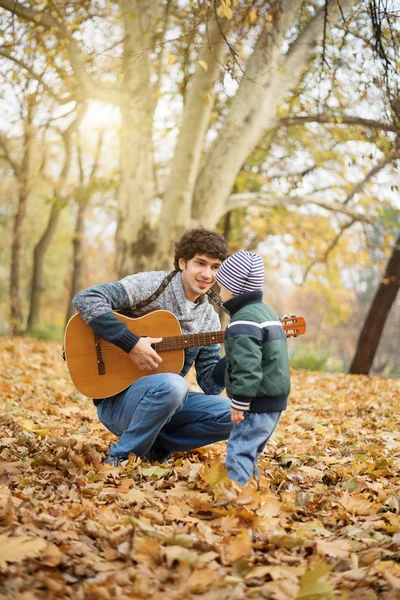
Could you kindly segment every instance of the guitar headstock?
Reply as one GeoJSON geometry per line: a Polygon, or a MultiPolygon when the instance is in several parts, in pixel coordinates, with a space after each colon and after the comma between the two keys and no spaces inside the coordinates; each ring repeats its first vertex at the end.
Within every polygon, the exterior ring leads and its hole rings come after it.
{"type": "Polygon", "coordinates": [[[293,315],[284,315],[280,320],[288,338],[291,337],[296,337],[305,334],[306,330],[306,323],[304,317],[293,315]]]}

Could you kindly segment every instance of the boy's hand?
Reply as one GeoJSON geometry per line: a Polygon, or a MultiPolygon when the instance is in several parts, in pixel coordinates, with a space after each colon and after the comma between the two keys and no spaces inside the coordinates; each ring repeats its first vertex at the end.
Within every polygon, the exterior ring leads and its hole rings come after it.
{"type": "Polygon", "coordinates": [[[230,409],[231,419],[234,424],[236,424],[243,420],[244,418],[244,411],[239,410],[232,408],[230,409]]]}

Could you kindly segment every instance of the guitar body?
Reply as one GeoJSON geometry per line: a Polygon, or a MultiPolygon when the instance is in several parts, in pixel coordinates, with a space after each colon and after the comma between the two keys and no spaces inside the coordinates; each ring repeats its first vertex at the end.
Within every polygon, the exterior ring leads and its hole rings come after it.
{"type": "MultiPolygon", "coordinates": [[[[184,349],[172,350],[167,352],[157,351],[163,360],[158,368],[151,371],[141,371],[130,358],[128,354],[114,345],[96,336],[90,326],[84,321],[80,315],[74,315],[70,320],[66,328],[64,345],[67,363],[71,378],[78,391],[87,396],[95,399],[104,398],[117,394],[128,387],[139,378],[156,373],[178,373],[182,370],[184,362],[184,349]]],[[[131,318],[115,313],[116,318],[126,323],[129,330],[139,336],[161,337],[182,335],[178,319],[170,311],[159,310],[137,318],[131,318]]]]}

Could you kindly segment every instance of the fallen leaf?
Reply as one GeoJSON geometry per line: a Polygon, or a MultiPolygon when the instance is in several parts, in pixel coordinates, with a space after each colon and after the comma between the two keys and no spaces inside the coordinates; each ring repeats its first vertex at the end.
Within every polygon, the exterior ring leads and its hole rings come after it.
{"type": "Polygon", "coordinates": [[[27,558],[36,556],[47,547],[46,541],[40,538],[33,538],[26,536],[20,536],[10,537],[3,535],[0,538],[0,569],[4,571],[7,567],[7,563],[16,563],[21,562],[27,558]]]}

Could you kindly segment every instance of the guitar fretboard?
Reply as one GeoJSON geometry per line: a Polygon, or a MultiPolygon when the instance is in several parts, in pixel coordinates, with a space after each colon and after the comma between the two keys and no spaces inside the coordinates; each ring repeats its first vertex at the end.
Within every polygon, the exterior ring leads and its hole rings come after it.
{"type": "Polygon", "coordinates": [[[212,332],[164,337],[162,342],[154,344],[155,350],[158,352],[162,352],[176,350],[180,350],[185,348],[223,343],[224,339],[224,331],[215,331],[217,332],[212,332]]]}

